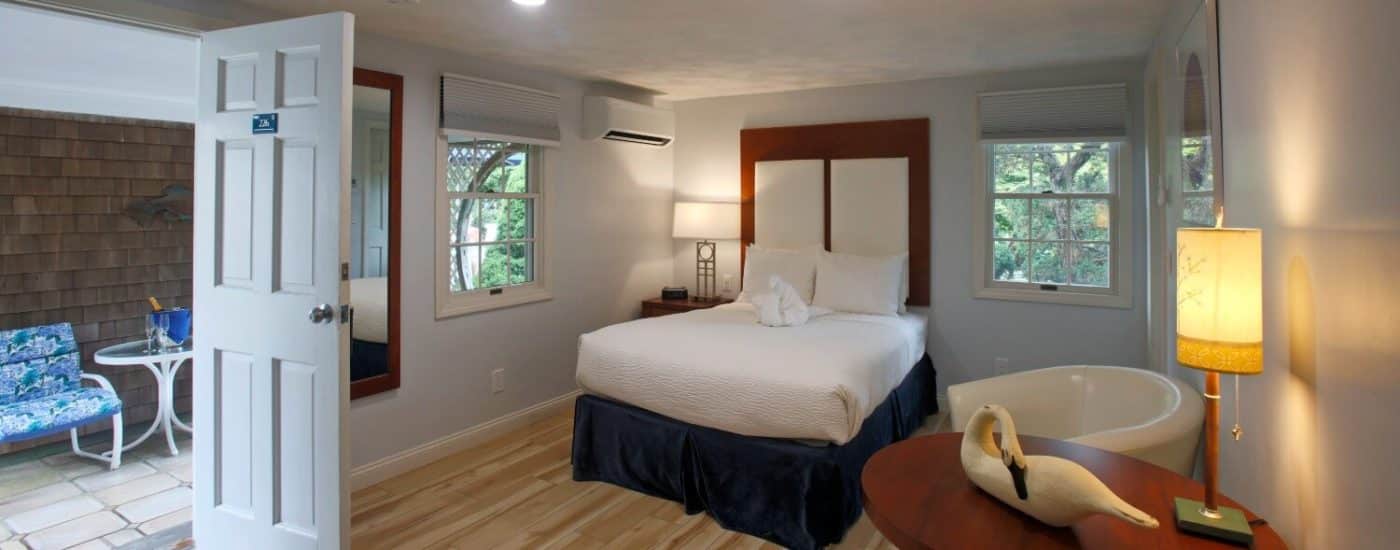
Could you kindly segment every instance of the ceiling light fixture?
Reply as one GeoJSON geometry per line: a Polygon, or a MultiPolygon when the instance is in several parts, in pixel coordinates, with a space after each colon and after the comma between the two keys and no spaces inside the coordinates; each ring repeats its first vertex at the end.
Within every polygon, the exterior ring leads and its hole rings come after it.
{"type": "Polygon", "coordinates": [[[547,0],[512,0],[515,4],[532,7],[541,6],[545,4],[547,0]]]}

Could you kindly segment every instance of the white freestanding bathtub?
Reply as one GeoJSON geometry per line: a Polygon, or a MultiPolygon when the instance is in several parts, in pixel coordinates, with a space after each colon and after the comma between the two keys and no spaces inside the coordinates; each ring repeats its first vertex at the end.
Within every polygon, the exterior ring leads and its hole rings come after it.
{"type": "Polygon", "coordinates": [[[983,404],[994,403],[1009,409],[1019,433],[1066,440],[1135,457],[1190,477],[1193,470],[1203,419],[1204,409],[1201,394],[1183,382],[1144,369],[1104,366],[1059,366],[1001,376],[948,386],[948,396],[953,430],[962,430],[975,410],[983,404]]]}

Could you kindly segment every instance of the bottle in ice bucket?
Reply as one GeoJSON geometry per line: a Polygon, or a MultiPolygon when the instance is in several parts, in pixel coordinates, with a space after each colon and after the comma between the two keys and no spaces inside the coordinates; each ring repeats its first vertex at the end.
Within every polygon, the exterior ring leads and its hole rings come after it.
{"type": "Polygon", "coordinates": [[[189,337],[190,327],[190,311],[179,307],[168,309],[162,308],[159,303],[154,297],[147,298],[154,310],[149,314],[148,326],[153,326],[156,339],[162,349],[178,348],[184,344],[189,337]]]}

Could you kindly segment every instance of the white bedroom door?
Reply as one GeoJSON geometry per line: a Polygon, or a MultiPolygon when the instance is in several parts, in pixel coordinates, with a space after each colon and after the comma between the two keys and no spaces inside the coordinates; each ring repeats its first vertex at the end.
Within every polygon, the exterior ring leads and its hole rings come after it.
{"type": "Polygon", "coordinates": [[[389,210],[389,185],[388,181],[389,167],[390,136],[388,124],[382,121],[371,121],[366,124],[365,177],[363,188],[362,219],[362,277],[386,277],[388,272],[389,210]]]}
{"type": "Polygon", "coordinates": [[[347,448],[343,422],[348,406],[348,329],[339,312],[349,293],[341,269],[348,254],[348,201],[353,15],[336,13],[204,33],[200,52],[196,160],[194,297],[195,387],[195,486],[194,535],[199,549],[324,549],[348,547],[347,448]]]}

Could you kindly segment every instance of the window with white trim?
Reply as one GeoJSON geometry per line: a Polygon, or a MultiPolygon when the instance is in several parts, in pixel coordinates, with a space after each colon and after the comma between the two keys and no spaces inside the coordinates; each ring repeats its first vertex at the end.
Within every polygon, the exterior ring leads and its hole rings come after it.
{"type": "Polygon", "coordinates": [[[542,270],[544,245],[543,239],[544,193],[541,146],[531,144],[461,135],[454,132],[444,132],[439,144],[438,212],[440,219],[438,314],[443,317],[550,298],[542,270]]]}
{"type": "Polygon", "coordinates": [[[1094,291],[1111,287],[1114,210],[1116,206],[1114,168],[1116,144],[1101,142],[1065,143],[993,144],[989,148],[993,217],[992,280],[998,284],[1031,285],[1038,289],[1046,285],[1094,291]]]}
{"type": "Polygon", "coordinates": [[[986,94],[979,96],[982,163],[974,194],[976,205],[974,292],[976,297],[1115,307],[1131,307],[1131,156],[1126,139],[1126,90],[1121,84],[986,94]]]}

